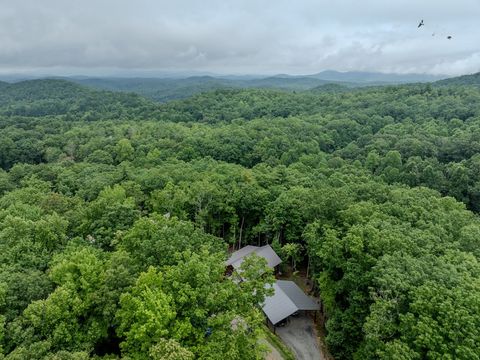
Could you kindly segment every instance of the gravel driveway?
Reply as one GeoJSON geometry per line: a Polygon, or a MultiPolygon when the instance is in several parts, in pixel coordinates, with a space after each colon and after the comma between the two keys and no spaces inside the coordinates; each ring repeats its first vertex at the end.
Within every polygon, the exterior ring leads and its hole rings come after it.
{"type": "Polygon", "coordinates": [[[305,315],[301,315],[296,317],[290,317],[288,324],[282,327],[276,327],[276,333],[293,352],[297,360],[325,360],[325,356],[321,353],[314,327],[313,319],[305,315]]]}

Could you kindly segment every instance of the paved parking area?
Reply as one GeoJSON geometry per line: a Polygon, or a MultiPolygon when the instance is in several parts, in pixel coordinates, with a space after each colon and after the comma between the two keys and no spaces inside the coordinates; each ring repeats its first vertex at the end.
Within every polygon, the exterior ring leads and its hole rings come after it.
{"type": "Polygon", "coordinates": [[[290,317],[287,325],[276,328],[276,333],[292,351],[298,360],[324,360],[326,359],[320,349],[314,326],[313,319],[306,315],[300,315],[295,317],[290,317]]]}

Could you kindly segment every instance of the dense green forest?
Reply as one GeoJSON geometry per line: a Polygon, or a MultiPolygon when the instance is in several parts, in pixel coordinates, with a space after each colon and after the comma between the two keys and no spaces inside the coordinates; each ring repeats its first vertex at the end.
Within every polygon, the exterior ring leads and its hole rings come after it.
{"type": "Polygon", "coordinates": [[[480,87],[480,72],[475,74],[469,75],[465,75],[453,78],[446,79],[438,81],[436,85],[469,85],[473,86],[480,87]]]}
{"type": "Polygon", "coordinates": [[[244,264],[245,283],[236,284],[223,276],[228,245],[271,244],[286,261],[288,244],[298,244],[301,266],[307,265],[320,293],[326,313],[326,341],[335,359],[480,359],[480,90],[474,86],[403,85],[350,90],[336,87],[295,93],[262,89],[221,89],[161,105],[134,94],[92,90],[63,80],[38,80],[0,86],[0,358],[10,359],[257,359],[263,355],[258,343],[263,315],[255,305],[267,295],[264,288],[272,279],[258,258],[244,264]]]}

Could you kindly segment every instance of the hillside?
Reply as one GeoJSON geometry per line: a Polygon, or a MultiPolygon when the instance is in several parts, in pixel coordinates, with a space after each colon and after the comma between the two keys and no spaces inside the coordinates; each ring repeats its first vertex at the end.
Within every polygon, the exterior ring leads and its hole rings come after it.
{"type": "Polygon", "coordinates": [[[413,83],[432,82],[447,77],[445,76],[439,76],[424,74],[402,74],[363,72],[357,72],[353,71],[345,72],[341,72],[328,70],[313,75],[309,75],[309,77],[326,81],[341,82],[347,82],[359,84],[370,85],[392,84],[413,83]]]}
{"type": "Polygon", "coordinates": [[[353,87],[362,86],[362,84],[358,83],[350,83],[343,81],[334,81],[328,80],[318,79],[311,77],[285,77],[280,75],[278,76],[270,77],[262,79],[251,80],[246,87],[261,88],[267,88],[288,90],[297,91],[308,90],[324,85],[333,83],[336,84],[353,87]]]}
{"type": "Polygon", "coordinates": [[[137,116],[141,107],[155,106],[137,95],[95,90],[74,83],[70,81],[54,79],[40,79],[23,81],[11,84],[7,84],[0,88],[0,114],[28,116],[61,115],[67,115],[73,113],[87,115],[92,119],[100,117],[113,118],[121,116],[137,116]]]}
{"type": "Polygon", "coordinates": [[[329,83],[327,84],[321,85],[313,88],[309,91],[314,92],[343,92],[352,91],[352,88],[341,84],[329,83]]]}
{"type": "Polygon", "coordinates": [[[459,85],[464,85],[480,87],[480,72],[474,74],[461,76],[438,81],[434,84],[442,86],[459,85]]]}
{"type": "Polygon", "coordinates": [[[28,101],[32,102],[42,100],[49,100],[53,101],[58,100],[70,100],[76,97],[86,96],[89,92],[87,88],[80,86],[68,81],[48,79],[44,79],[40,80],[33,80],[23,81],[11,84],[7,84],[3,88],[0,94],[0,105],[4,106],[21,101],[28,101]]]}
{"type": "Polygon", "coordinates": [[[274,279],[265,261],[254,257],[244,261],[242,276],[247,280],[239,283],[225,276],[227,248],[270,244],[281,257],[283,274],[308,272],[314,294],[321,297],[326,322],[324,339],[335,359],[476,359],[480,355],[480,88],[461,86],[403,85],[349,89],[338,85],[296,93],[272,89],[219,89],[159,105],[136,94],[94,90],[62,80],[24,81],[1,90],[0,115],[0,359],[60,359],[103,360],[138,359],[189,359],[258,359],[264,355],[258,344],[265,319],[256,305],[263,302],[274,279]]]}

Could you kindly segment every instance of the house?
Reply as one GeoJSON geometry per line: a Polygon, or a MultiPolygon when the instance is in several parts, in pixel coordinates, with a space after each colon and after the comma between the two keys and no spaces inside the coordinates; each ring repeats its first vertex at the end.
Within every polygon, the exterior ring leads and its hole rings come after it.
{"type": "Polygon", "coordinates": [[[272,285],[275,293],[271,296],[267,297],[261,307],[271,325],[274,326],[299,311],[316,311],[320,310],[320,305],[314,300],[305,294],[299,286],[294,281],[278,280],[272,285]]]}
{"type": "MultiPolygon", "coordinates": [[[[266,298],[263,304],[260,305],[267,318],[267,322],[275,329],[275,325],[286,319],[290,316],[300,311],[316,311],[320,310],[320,305],[314,300],[305,294],[301,288],[294,281],[276,280],[273,284],[268,286],[272,286],[274,290],[274,294],[266,298]]],[[[227,271],[229,273],[240,270],[241,265],[246,257],[250,255],[255,254],[266,259],[269,267],[273,269],[279,265],[282,261],[269,244],[261,247],[248,245],[237,251],[233,252],[228,260],[226,261],[227,271]]],[[[242,281],[241,277],[238,281],[242,281]]]]}
{"type": "Polygon", "coordinates": [[[244,247],[239,250],[232,253],[230,257],[226,262],[226,266],[229,267],[231,266],[233,269],[238,270],[246,257],[254,253],[258,256],[265,258],[269,267],[273,269],[281,263],[282,261],[278,255],[275,252],[270,245],[266,245],[261,247],[249,245],[244,247]]]}

